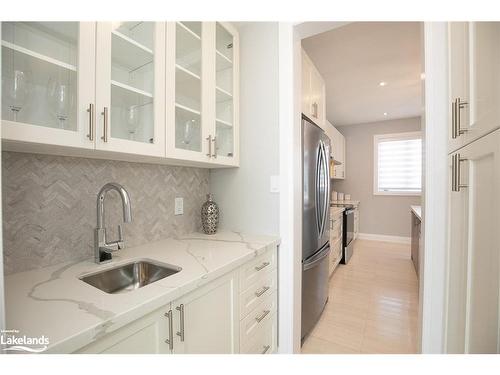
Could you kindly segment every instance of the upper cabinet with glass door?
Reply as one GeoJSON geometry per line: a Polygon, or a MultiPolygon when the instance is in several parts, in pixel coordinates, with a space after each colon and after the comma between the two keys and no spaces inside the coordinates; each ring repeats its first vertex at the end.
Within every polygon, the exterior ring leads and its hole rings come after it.
{"type": "Polygon", "coordinates": [[[203,101],[203,83],[206,79],[204,72],[206,61],[204,57],[204,51],[206,30],[203,22],[175,22],[167,24],[167,80],[171,80],[167,87],[167,98],[169,111],[167,111],[167,156],[184,159],[200,161],[206,161],[206,151],[207,147],[204,141],[207,136],[207,132],[204,126],[206,122],[206,109],[202,106],[207,104],[203,101]]]}
{"type": "Polygon", "coordinates": [[[500,127],[500,22],[450,22],[449,27],[449,48],[450,122],[450,152],[455,150],[500,127]]]}
{"type": "Polygon", "coordinates": [[[2,138],[6,140],[84,148],[94,148],[91,131],[94,99],[95,35],[95,23],[81,22],[2,22],[2,138]]]}
{"type": "Polygon", "coordinates": [[[165,79],[165,23],[137,21],[126,21],[128,22],[98,23],[97,28],[96,84],[96,106],[97,112],[96,149],[154,156],[165,156],[165,116],[164,101],[165,79]]]}
{"type": "Polygon", "coordinates": [[[215,131],[211,134],[213,143],[212,148],[212,158],[217,159],[216,162],[221,164],[234,165],[238,164],[238,97],[238,69],[239,47],[237,32],[230,24],[216,22],[215,27],[215,118],[215,131]]]}

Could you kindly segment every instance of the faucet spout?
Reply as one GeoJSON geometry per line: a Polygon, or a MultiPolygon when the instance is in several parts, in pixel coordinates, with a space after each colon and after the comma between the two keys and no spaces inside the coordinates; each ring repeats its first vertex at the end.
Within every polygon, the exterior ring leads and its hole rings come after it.
{"type": "Polygon", "coordinates": [[[131,212],[131,207],[130,198],[128,193],[126,189],[121,185],[117,183],[112,182],[104,185],[101,189],[98,194],[97,203],[97,228],[99,229],[104,228],[104,202],[105,196],[108,191],[113,190],[117,191],[120,195],[122,201],[123,219],[124,223],[130,223],[132,219],[131,212]]]}
{"type": "Polygon", "coordinates": [[[118,239],[114,241],[110,241],[107,239],[106,230],[104,226],[105,211],[104,206],[104,202],[106,194],[109,190],[114,190],[118,192],[122,200],[123,220],[126,223],[131,222],[131,206],[129,194],[124,187],[117,183],[107,183],[100,190],[97,197],[97,226],[95,230],[94,240],[95,258],[96,263],[100,264],[112,260],[111,252],[121,249],[124,245],[122,230],[120,224],[118,227],[118,239]]]}

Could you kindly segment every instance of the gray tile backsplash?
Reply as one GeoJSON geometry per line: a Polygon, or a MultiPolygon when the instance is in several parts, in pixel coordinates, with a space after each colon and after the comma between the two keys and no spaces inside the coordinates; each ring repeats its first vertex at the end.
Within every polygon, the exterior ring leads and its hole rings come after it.
{"type": "MultiPolygon", "coordinates": [[[[130,194],[132,209],[132,222],[123,226],[126,246],[139,245],[175,235],[201,230],[200,209],[209,190],[209,171],[205,169],[79,158],[8,152],[2,152],[4,266],[6,275],[71,260],[85,259],[93,256],[93,232],[96,225],[96,197],[99,190],[105,183],[113,181],[122,184],[130,194]],[[184,197],[184,215],[174,216],[174,197],[184,197]]],[[[122,222],[121,200],[116,192],[109,192],[105,202],[106,210],[105,224],[113,240],[116,233],[116,226],[122,222]]]]}

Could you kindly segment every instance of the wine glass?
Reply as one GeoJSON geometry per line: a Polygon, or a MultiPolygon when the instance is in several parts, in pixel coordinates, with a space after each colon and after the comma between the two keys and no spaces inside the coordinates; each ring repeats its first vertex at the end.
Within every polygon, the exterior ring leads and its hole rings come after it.
{"type": "Polygon", "coordinates": [[[26,102],[30,93],[31,83],[29,77],[29,73],[25,72],[21,70],[14,70],[12,76],[3,77],[3,91],[10,102],[9,107],[13,114],[14,121],[17,121],[18,114],[21,110],[26,102]]]}
{"type": "Polygon", "coordinates": [[[127,125],[129,134],[129,138],[130,140],[134,140],[136,131],[138,126],[139,118],[139,108],[137,105],[133,105],[128,108],[127,113],[127,125]]]}
{"type": "Polygon", "coordinates": [[[65,129],[65,121],[68,119],[72,102],[71,92],[71,88],[68,84],[60,82],[60,81],[49,77],[49,81],[47,85],[47,93],[49,104],[55,116],[58,120],[60,129],[65,129]]]}
{"type": "Polygon", "coordinates": [[[183,142],[183,143],[187,145],[189,145],[192,140],[193,135],[194,131],[194,127],[196,126],[196,120],[192,119],[185,121],[184,127],[183,142]]]}

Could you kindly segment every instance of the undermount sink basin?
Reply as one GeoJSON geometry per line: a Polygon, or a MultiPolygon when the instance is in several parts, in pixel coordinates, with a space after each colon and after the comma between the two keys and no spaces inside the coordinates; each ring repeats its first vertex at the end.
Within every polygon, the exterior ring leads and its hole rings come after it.
{"type": "Polygon", "coordinates": [[[79,278],[84,282],[109,294],[114,294],[132,291],[182,271],[180,267],[153,262],[146,260],[138,260],[99,272],[84,276],[79,278]]]}

